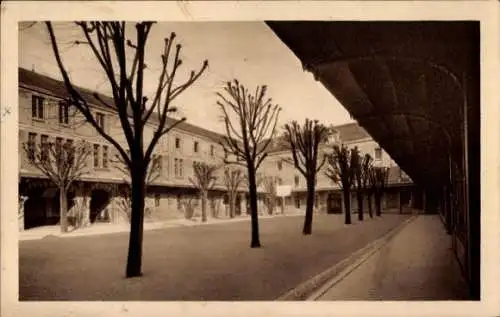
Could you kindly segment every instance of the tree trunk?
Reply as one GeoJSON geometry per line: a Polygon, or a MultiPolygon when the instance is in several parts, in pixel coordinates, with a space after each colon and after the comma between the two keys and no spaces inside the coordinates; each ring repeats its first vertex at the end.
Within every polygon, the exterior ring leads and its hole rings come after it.
{"type": "Polygon", "coordinates": [[[367,197],[368,205],[368,209],[370,218],[373,218],[372,201],[371,196],[372,198],[372,194],[368,194],[367,197]]]}
{"type": "Polygon", "coordinates": [[[364,220],[364,216],[363,199],[363,194],[360,189],[358,189],[356,195],[357,195],[358,209],[358,219],[359,221],[363,221],[364,220]]]}
{"type": "Polygon", "coordinates": [[[141,276],[142,252],[143,228],[143,216],[144,212],[146,188],[145,187],[145,174],[142,168],[132,168],[131,183],[132,183],[131,194],[131,219],[130,223],[131,225],[127,263],[126,272],[126,278],[141,276]]]}
{"type": "Polygon", "coordinates": [[[229,196],[229,217],[232,218],[235,216],[235,193],[231,193],[229,196]]]}
{"type": "Polygon", "coordinates": [[[261,247],[259,235],[258,211],[257,202],[257,192],[255,174],[255,170],[252,165],[248,167],[249,189],[250,203],[251,225],[251,248],[256,248],[261,247]]]}
{"type": "Polygon", "coordinates": [[[344,202],[345,216],[345,224],[351,224],[350,202],[350,190],[348,189],[343,189],[344,202]]]}
{"type": "Polygon", "coordinates": [[[207,220],[206,207],[207,197],[207,193],[206,191],[202,191],[201,194],[201,206],[202,222],[206,222],[207,220]]]}
{"type": "Polygon", "coordinates": [[[314,179],[308,179],[307,182],[307,192],[306,209],[304,225],[303,230],[303,234],[306,235],[310,235],[312,232],[313,209],[314,205],[314,198],[315,184],[314,179]]]}
{"type": "Polygon", "coordinates": [[[375,197],[376,213],[377,216],[381,216],[381,193],[377,191],[376,193],[375,191],[375,197]]]}
{"type": "Polygon", "coordinates": [[[68,229],[68,225],[67,208],[68,208],[67,201],[67,194],[65,189],[61,187],[60,189],[59,187],[59,192],[60,212],[60,228],[62,233],[66,233],[68,229]]]}

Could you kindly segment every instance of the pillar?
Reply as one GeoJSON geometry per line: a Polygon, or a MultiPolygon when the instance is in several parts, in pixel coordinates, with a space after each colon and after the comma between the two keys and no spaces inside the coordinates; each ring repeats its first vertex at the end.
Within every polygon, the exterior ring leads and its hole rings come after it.
{"type": "Polygon", "coordinates": [[[249,210],[247,208],[248,204],[246,194],[244,193],[240,193],[240,216],[248,215],[249,214],[249,210]]]}
{"type": "Polygon", "coordinates": [[[414,208],[413,195],[413,190],[410,190],[409,193],[409,206],[412,210],[414,208]]]}
{"type": "Polygon", "coordinates": [[[19,201],[18,220],[18,227],[19,231],[23,231],[25,229],[24,226],[24,207],[25,203],[28,199],[28,197],[26,196],[20,195],[19,197],[19,201]]]}
{"type": "Polygon", "coordinates": [[[75,225],[78,227],[85,227],[90,225],[90,196],[80,190],[77,190],[74,201],[75,203],[72,208],[68,211],[68,215],[69,215],[75,218],[75,225]]]}
{"type": "Polygon", "coordinates": [[[402,201],[401,197],[402,193],[403,190],[401,188],[398,192],[398,198],[399,212],[402,213],[403,213],[403,208],[402,201]]]}
{"type": "Polygon", "coordinates": [[[109,202],[111,212],[109,213],[111,220],[110,218],[110,222],[115,223],[117,223],[120,216],[119,208],[117,200],[118,192],[118,191],[115,187],[110,193],[110,204],[109,202]]]}

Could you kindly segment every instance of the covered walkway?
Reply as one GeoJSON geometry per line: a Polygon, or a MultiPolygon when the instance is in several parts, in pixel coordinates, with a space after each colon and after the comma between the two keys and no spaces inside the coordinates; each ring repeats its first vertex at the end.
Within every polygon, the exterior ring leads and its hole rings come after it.
{"type": "MultiPolygon", "coordinates": [[[[480,189],[480,29],[478,21],[268,21],[268,25],[301,62],[304,70],[312,73],[337,99],[348,110],[351,115],[388,153],[422,190],[422,206],[426,213],[441,213],[446,229],[432,226],[437,232],[431,234],[431,230],[422,225],[422,232],[418,236],[426,241],[432,237],[438,238],[447,231],[463,274],[468,283],[468,290],[474,300],[480,300],[480,231],[481,208],[480,189]]],[[[448,258],[447,251],[441,249],[443,259],[448,258]]],[[[393,292],[399,290],[396,283],[393,292]]]]}
{"type": "Polygon", "coordinates": [[[466,281],[461,277],[459,266],[452,248],[452,239],[443,229],[443,225],[438,215],[419,215],[387,243],[344,278],[339,281],[333,281],[314,294],[312,300],[326,301],[333,300],[468,300],[466,281]]]}

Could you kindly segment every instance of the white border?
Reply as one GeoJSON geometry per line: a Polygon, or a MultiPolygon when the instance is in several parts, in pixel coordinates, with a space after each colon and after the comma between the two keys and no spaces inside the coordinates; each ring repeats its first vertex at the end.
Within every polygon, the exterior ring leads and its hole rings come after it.
{"type": "Polygon", "coordinates": [[[498,19],[499,7],[497,1],[462,1],[458,2],[430,1],[415,2],[393,1],[382,2],[374,1],[359,2],[337,1],[254,1],[136,2],[129,1],[119,2],[48,2],[9,1],[1,5],[1,107],[12,107],[11,114],[1,122],[0,164],[1,194],[1,251],[2,269],[1,276],[1,316],[96,316],[100,315],[151,316],[253,316],[257,315],[288,316],[487,316],[500,315],[500,303],[498,289],[500,260],[499,255],[500,245],[499,241],[500,221],[498,205],[499,171],[498,148],[500,144],[497,108],[500,104],[497,95],[499,70],[497,61],[500,56],[498,45],[498,19]],[[37,302],[18,302],[17,181],[18,160],[14,153],[18,152],[17,111],[17,71],[18,45],[17,22],[24,20],[81,20],[85,19],[152,20],[188,21],[285,20],[481,20],[481,27],[482,141],[482,280],[483,300],[479,302],[297,302],[282,303],[266,302],[229,302],[225,303],[179,302],[37,302]]]}

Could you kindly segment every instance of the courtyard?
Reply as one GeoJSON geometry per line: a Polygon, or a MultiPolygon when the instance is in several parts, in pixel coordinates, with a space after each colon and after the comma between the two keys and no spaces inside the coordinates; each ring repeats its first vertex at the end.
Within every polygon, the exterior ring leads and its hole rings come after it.
{"type": "Polygon", "coordinates": [[[312,236],[303,236],[301,232],[304,216],[285,216],[260,219],[262,249],[249,249],[250,224],[246,220],[232,223],[148,230],[144,232],[143,277],[125,280],[124,272],[127,253],[128,232],[66,238],[48,237],[39,240],[19,241],[19,300],[59,301],[103,300],[107,301],[142,300],[172,301],[176,300],[197,301],[274,300],[303,282],[324,271],[404,222],[411,215],[387,214],[360,222],[354,221],[352,225],[343,225],[344,215],[333,215],[317,214],[314,219],[312,236]]]}

